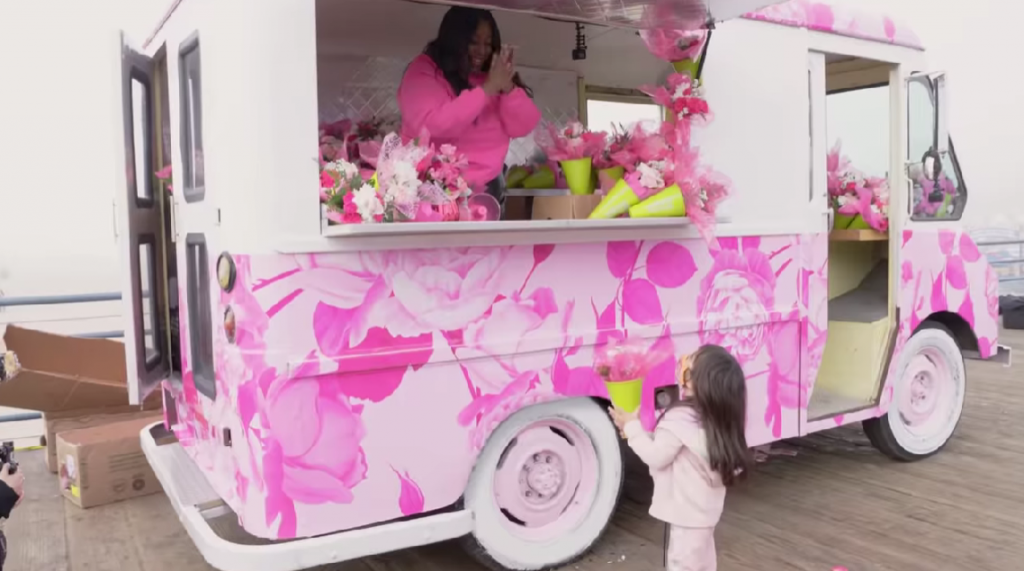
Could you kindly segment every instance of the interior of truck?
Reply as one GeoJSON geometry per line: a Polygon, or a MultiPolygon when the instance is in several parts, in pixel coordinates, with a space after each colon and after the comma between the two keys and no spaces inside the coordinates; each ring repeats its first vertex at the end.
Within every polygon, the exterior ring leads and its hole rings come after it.
{"type": "MultiPolygon", "coordinates": [[[[829,242],[828,329],[822,364],[814,387],[807,414],[809,421],[866,408],[877,402],[895,331],[895,307],[890,295],[890,276],[896,274],[891,264],[889,233],[873,229],[836,229],[831,233],[829,242]]],[[[828,55],[826,59],[826,146],[868,177],[888,178],[890,167],[890,100],[889,79],[893,66],[880,62],[857,58],[828,55]]]]}

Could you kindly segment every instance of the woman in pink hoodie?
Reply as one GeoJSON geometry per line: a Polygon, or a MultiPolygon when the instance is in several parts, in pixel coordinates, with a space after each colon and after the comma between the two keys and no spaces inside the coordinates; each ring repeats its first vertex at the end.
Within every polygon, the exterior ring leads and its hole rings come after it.
{"type": "Polygon", "coordinates": [[[740,365],[732,355],[719,346],[706,345],[681,363],[679,385],[682,398],[676,401],[660,415],[654,433],[646,432],[635,415],[612,408],[612,417],[630,446],[649,467],[654,481],[654,492],[650,514],[666,523],[665,565],[669,571],[715,571],[718,567],[713,533],[723,511],[726,489],[748,476],[752,460],[745,438],[746,406],[747,401],[745,376],[740,365]]]}
{"type": "Polygon", "coordinates": [[[463,176],[475,192],[489,191],[501,201],[504,195],[503,170],[511,139],[526,136],[532,132],[542,116],[531,98],[532,93],[515,72],[513,51],[503,46],[495,19],[489,11],[462,7],[453,7],[444,16],[437,37],[408,67],[398,92],[398,101],[402,117],[402,135],[411,139],[426,131],[434,143],[454,144],[470,163],[463,176]]]}

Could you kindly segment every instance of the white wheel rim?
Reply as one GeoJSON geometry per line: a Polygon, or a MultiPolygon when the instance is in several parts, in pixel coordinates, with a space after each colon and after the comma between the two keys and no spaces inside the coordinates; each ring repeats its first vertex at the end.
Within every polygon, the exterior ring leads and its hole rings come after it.
{"type": "Polygon", "coordinates": [[[508,419],[492,434],[479,458],[465,495],[465,506],[473,511],[475,523],[474,536],[490,557],[507,568],[528,570],[541,569],[564,563],[585,552],[600,535],[613,514],[622,478],[622,464],[617,433],[603,408],[587,398],[536,405],[518,412],[508,419]],[[540,501],[525,493],[548,490],[540,501]],[[552,452],[550,463],[545,452],[552,452]]]}
{"type": "Polygon", "coordinates": [[[965,372],[962,357],[954,340],[945,332],[934,329],[926,329],[914,335],[908,343],[900,357],[900,366],[895,380],[893,399],[887,417],[894,436],[899,446],[911,454],[920,455],[931,454],[940,448],[949,440],[961,416],[964,398],[965,372]]]}

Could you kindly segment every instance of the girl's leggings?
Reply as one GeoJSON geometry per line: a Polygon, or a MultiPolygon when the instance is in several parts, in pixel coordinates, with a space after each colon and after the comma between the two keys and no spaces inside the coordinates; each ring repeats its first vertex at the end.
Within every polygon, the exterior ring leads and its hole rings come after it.
{"type": "Polygon", "coordinates": [[[717,571],[717,559],[714,538],[714,528],[685,528],[666,524],[665,541],[665,567],[667,571],[717,571]]]}

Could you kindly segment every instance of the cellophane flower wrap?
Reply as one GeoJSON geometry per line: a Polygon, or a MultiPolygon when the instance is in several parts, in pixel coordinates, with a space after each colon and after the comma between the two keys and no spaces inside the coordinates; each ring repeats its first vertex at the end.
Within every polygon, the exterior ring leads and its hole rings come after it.
{"type": "Polygon", "coordinates": [[[605,382],[621,382],[645,378],[649,371],[655,366],[672,357],[670,353],[657,349],[645,339],[627,339],[623,341],[613,340],[595,350],[594,370],[605,382]]]}
{"type": "Polygon", "coordinates": [[[650,53],[658,58],[671,63],[687,60],[695,60],[699,57],[707,37],[707,30],[672,30],[650,29],[640,31],[640,35],[650,53]]]}
{"type": "Polygon", "coordinates": [[[320,154],[321,166],[327,163],[340,159],[348,161],[350,157],[346,141],[352,128],[352,122],[348,119],[340,119],[340,120],[321,124],[319,131],[320,154]]]}
{"type": "Polygon", "coordinates": [[[629,170],[628,165],[636,163],[628,153],[631,141],[631,131],[621,125],[613,125],[612,132],[606,136],[606,144],[599,155],[594,160],[594,166],[599,169],[607,169],[619,167],[623,167],[629,170]]]}
{"type": "Polygon", "coordinates": [[[564,128],[560,129],[554,125],[549,123],[543,129],[539,129],[535,135],[535,141],[546,155],[548,160],[557,162],[588,158],[598,160],[603,154],[606,147],[607,134],[603,132],[594,132],[587,130],[579,121],[573,121],[564,128]]]}
{"type": "Polygon", "coordinates": [[[889,223],[889,201],[890,191],[887,179],[880,177],[868,177],[854,167],[849,159],[841,153],[842,141],[837,141],[827,156],[827,186],[831,207],[839,214],[852,217],[860,215],[870,227],[880,232],[887,232],[889,223]]]}
{"type": "Polygon", "coordinates": [[[461,174],[468,162],[453,145],[445,145],[435,148],[429,141],[429,135],[425,132],[418,138],[404,143],[398,134],[392,133],[386,136],[382,142],[377,171],[379,189],[378,198],[383,211],[381,221],[386,222],[409,221],[454,221],[460,219],[460,202],[472,192],[461,174]]]}
{"type": "Polygon", "coordinates": [[[633,126],[625,145],[611,155],[613,163],[626,169],[625,179],[640,200],[659,191],[675,182],[675,165],[673,160],[673,150],[669,142],[673,127],[665,123],[653,129],[647,124],[642,122],[633,126]]]}

